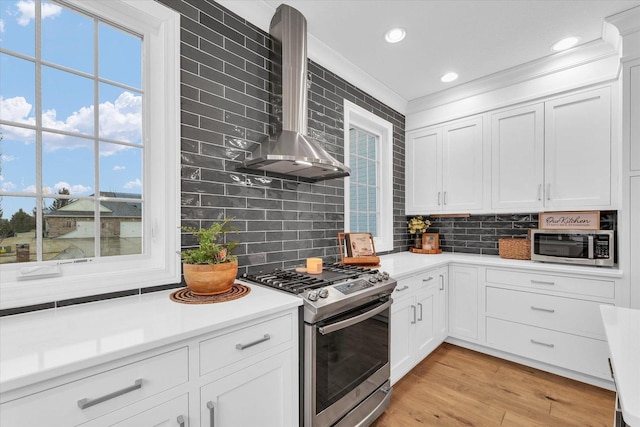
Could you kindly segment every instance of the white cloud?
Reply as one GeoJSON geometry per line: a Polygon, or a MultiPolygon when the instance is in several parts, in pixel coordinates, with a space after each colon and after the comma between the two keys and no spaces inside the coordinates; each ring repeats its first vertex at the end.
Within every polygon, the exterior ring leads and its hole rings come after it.
{"type": "Polygon", "coordinates": [[[117,165],[113,167],[113,171],[117,171],[124,170],[125,168],[125,166],[124,166],[117,165]]]}
{"type": "Polygon", "coordinates": [[[4,191],[11,191],[15,189],[16,187],[16,185],[12,182],[10,181],[4,182],[4,179],[1,175],[0,177],[0,181],[1,183],[0,188],[4,191]]]}
{"type": "MultiPolygon", "coordinates": [[[[99,109],[100,137],[132,142],[141,142],[141,122],[142,100],[141,96],[125,91],[113,102],[105,102],[100,105],[99,109]]],[[[48,128],[91,135],[94,127],[94,106],[82,107],[75,111],[64,120],[58,119],[56,110],[52,109],[43,112],[42,117],[43,126],[48,128]]],[[[33,113],[33,106],[23,97],[4,98],[0,97],[0,115],[4,120],[31,125],[35,125],[35,117],[33,113]]],[[[44,136],[45,150],[50,151],[61,149],[71,149],[90,144],[90,140],[83,140],[79,138],[70,138],[64,135],[46,133],[44,136]]],[[[20,140],[24,142],[33,142],[34,132],[30,130],[16,127],[3,127],[4,136],[8,139],[20,140]]],[[[110,156],[130,147],[115,144],[100,144],[100,156],[110,156]]]]}
{"type": "Polygon", "coordinates": [[[0,33],[6,32],[5,31],[5,27],[4,20],[0,19],[0,33]]]}
{"type": "Polygon", "coordinates": [[[82,185],[80,184],[76,184],[72,185],[64,181],[60,181],[53,186],[54,193],[59,193],[60,190],[65,189],[69,190],[69,193],[73,195],[87,193],[91,191],[91,187],[82,185]]]}
{"type": "MultiPolygon", "coordinates": [[[[28,26],[31,20],[35,19],[35,2],[32,0],[20,0],[15,4],[18,10],[17,23],[22,26],[28,26]]],[[[42,19],[51,18],[60,15],[62,8],[51,3],[43,3],[41,7],[42,19]]]]}
{"type": "MultiPolygon", "coordinates": [[[[22,189],[23,192],[33,193],[36,193],[36,186],[34,185],[30,185],[22,189]]],[[[47,194],[49,193],[48,188],[43,188],[45,194],[47,194]]]]}
{"type": "Polygon", "coordinates": [[[124,188],[129,189],[134,188],[138,188],[142,187],[142,181],[141,183],[140,179],[135,179],[135,180],[127,182],[124,186],[124,188]]]}
{"type": "MultiPolygon", "coordinates": [[[[15,157],[11,155],[1,154],[0,156],[0,160],[2,160],[4,162],[10,162],[15,160],[15,157]]],[[[2,177],[0,175],[0,181],[2,177]]]]}

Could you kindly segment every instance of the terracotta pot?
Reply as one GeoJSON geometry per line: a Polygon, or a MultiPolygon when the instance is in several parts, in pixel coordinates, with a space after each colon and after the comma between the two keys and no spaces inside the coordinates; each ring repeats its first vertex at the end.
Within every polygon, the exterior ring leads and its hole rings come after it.
{"type": "Polygon", "coordinates": [[[228,262],[226,263],[205,265],[183,264],[184,279],[189,289],[196,295],[213,295],[228,292],[234,284],[238,270],[238,266],[237,262],[228,262]]]}

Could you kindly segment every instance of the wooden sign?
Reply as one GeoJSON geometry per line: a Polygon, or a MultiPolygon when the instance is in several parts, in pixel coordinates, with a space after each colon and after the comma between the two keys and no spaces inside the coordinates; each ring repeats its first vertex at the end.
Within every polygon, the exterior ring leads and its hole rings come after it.
{"type": "Polygon", "coordinates": [[[600,230],[600,211],[579,211],[577,212],[541,212],[539,215],[539,229],[560,230],[600,230]]]}

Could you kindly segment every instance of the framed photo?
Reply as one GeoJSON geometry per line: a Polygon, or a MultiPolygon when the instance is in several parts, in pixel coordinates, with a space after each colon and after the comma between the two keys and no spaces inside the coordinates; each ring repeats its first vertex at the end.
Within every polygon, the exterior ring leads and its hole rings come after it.
{"type": "Polygon", "coordinates": [[[539,229],[559,230],[600,230],[600,211],[579,211],[577,212],[543,212],[539,213],[539,229]]]}
{"type": "Polygon", "coordinates": [[[439,248],[439,234],[437,233],[424,233],[422,236],[422,249],[425,250],[438,250],[439,248]]]}
{"type": "Polygon", "coordinates": [[[347,257],[375,256],[375,253],[373,243],[373,238],[371,233],[345,233],[346,242],[347,248],[347,257]]]}

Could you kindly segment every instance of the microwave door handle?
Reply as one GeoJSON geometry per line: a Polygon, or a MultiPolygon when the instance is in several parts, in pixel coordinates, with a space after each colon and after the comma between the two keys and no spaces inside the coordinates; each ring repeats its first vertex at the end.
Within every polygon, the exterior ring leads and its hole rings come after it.
{"type": "Polygon", "coordinates": [[[393,301],[394,300],[390,299],[383,304],[375,308],[357,316],[338,322],[324,326],[318,327],[318,331],[323,335],[327,335],[328,334],[348,327],[361,322],[378,314],[390,307],[393,301]]]}
{"type": "Polygon", "coordinates": [[[589,235],[588,238],[588,258],[590,259],[594,259],[594,239],[593,235],[589,235]]]}

